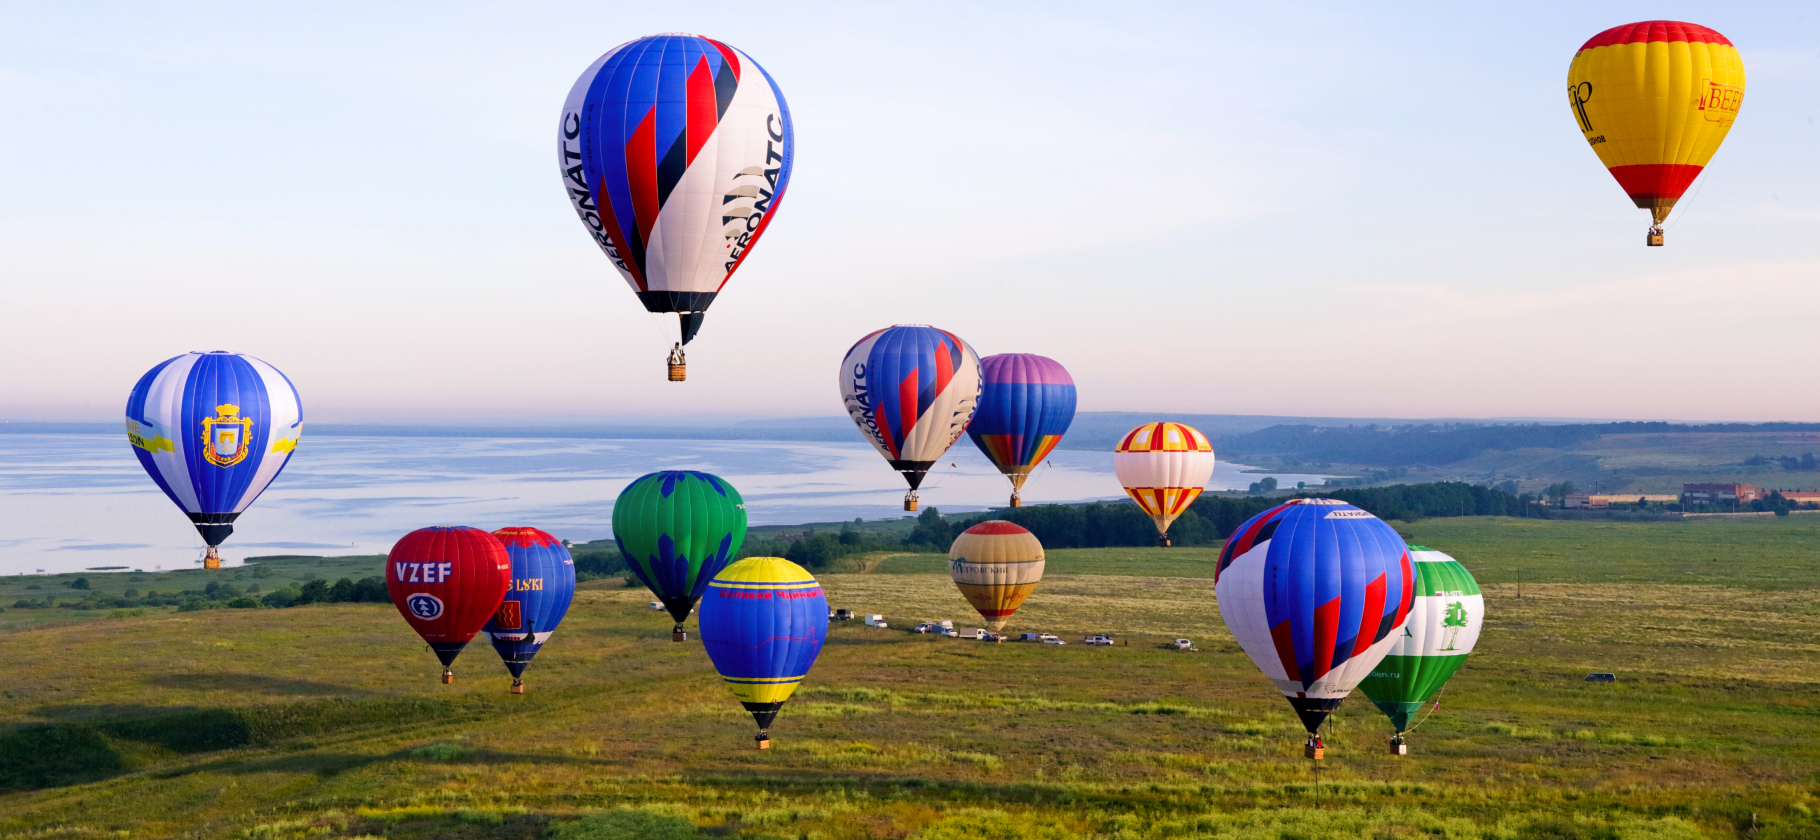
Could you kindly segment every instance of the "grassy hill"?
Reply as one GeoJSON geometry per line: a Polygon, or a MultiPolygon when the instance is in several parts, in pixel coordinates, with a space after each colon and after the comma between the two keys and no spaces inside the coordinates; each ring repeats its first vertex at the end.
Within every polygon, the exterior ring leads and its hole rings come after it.
{"type": "MultiPolygon", "coordinates": [[[[1058,838],[1806,838],[1820,836],[1820,695],[1819,516],[1650,523],[1447,518],[1403,527],[1412,539],[1457,554],[1486,584],[1489,618],[1479,650],[1414,736],[1411,756],[1388,756],[1384,718],[1357,697],[1336,715],[1317,795],[1293,714],[1226,635],[1211,593],[1212,550],[1124,549],[1054,551],[1049,576],[1009,629],[1118,636],[1120,647],[989,645],[902,633],[916,619],[971,619],[935,554],[866,557],[863,572],[822,576],[834,605],[887,614],[892,630],[837,624],[816,669],[772,729],[774,750],[751,750],[752,724],[717,679],[698,642],[669,643],[668,619],[645,608],[646,593],[588,583],[555,638],[527,673],[530,694],[509,696],[507,675],[484,642],[462,654],[455,686],[439,685],[435,660],[388,605],[355,604],[132,615],[11,628],[0,714],[0,837],[445,837],[1058,838]],[[1196,639],[1203,651],[1179,654],[1162,646],[1177,635],[1196,639]],[[1616,671],[1616,685],[1583,683],[1587,671],[1616,671]]],[[[361,559],[278,564],[342,563],[333,576],[354,576],[361,559]]]]}

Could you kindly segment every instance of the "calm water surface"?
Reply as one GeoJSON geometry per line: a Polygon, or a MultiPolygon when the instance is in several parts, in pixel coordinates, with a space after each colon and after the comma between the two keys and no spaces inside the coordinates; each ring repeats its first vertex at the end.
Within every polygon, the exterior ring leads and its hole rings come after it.
{"type": "MultiPolygon", "coordinates": [[[[490,529],[530,524],[576,542],[609,537],[613,500],[634,477],[659,469],[707,470],[730,480],[745,497],[752,524],[773,525],[900,517],[904,483],[866,443],[365,437],[311,437],[307,434],[283,473],[239,520],[221,555],[229,566],[255,555],[384,553],[404,533],[425,525],[460,524],[490,529]]],[[[191,524],[142,471],[123,435],[0,435],[0,574],[74,571],[108,565],[150,570],[195,567],[200,561],[201,543],[191,524]]],[[[928,477],[919,496],[923,504],[953,513],[1005,504],[1010,485],[964,438],[928,477]]],[[[1025,487],[1027,504],[1123,498],[1108,452],[1057,451],[1025,487]]],[[[1263,477],[1221,461],[1209,487],[1238,490],[1263,477]]],[[[1323,476],[1277,474],[1280,483],[1319,482],[1323,476]]]]}

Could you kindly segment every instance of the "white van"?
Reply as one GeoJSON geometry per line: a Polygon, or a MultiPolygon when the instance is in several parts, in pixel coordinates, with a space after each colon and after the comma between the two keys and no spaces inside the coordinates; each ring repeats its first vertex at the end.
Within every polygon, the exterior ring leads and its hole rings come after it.
{"type": "Polygon", "coordinates": [[[966,629],[959,632],[959,637],[974,640],[986,640],[987,636],[987,631],[980,628],[966,629]]]}
{"type": "Polygon", "coordinates": [[[867,614],[864,619],[865,626],[879,628],[885,628],[889,626],[881,614],[867,614]]]}

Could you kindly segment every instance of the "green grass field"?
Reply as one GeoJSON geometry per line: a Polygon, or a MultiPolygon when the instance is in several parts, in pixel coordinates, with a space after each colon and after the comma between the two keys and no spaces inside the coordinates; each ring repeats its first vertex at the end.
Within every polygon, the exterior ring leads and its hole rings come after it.
{"type": "MultiPolygon", "coordinates": [[[[972,620],[935,554],[864,557],[866,572],[823,575],[833,605],[887,614],[892,630],[837,624],[814,672],[772,728],[773,750],[751,750],[752,723],[720,683],[697,642],[674,644],[644,592],[588,583],[564,625],[527,673],[531,693],[515,697],[492,650],[480,642],[457,661],[458,684],[439,685],[437,663],[389,606],[364,604],[39,618],[65,610],[6,610],[10,641],[0,715],[0,837],[495,837],[1006,838],[1820,838],[1820,561],[1820,516],[1650,524],[1447,518],[1400,526],[1412,539],[1459,556],[1486,584],[1489,619],[1478,651],[1399,759],[1383,750],[1389,725],[1359,697],[1336,714],[1317,788],[1293,715],[1226,634],[1211,595],[1212,549],[1056,550],[1045,581],[1008,629],[1117,635],[1120,647],[990,645],[902,633],[916,619],[972,620]],[[1163,649],[1177,635],[1197,640],[1198,654],[1163,649]],[[1616,685],[1585,684],[1587,671],[1615,671],[1616,685]]],[[[377,565],[367,559],[281,562],[287,575],[340,578],[377,565]],[[334,574],[298,571],[309,563],[342,564],[334,574]]],[[[89,576],[98,588],[123,589],[125,576],[89,576]]],[[[165,575],[146,575],[137,588],[167,589],[165,575]]],[[[29,582],[7,578],[0,599],[29,582]]]]}

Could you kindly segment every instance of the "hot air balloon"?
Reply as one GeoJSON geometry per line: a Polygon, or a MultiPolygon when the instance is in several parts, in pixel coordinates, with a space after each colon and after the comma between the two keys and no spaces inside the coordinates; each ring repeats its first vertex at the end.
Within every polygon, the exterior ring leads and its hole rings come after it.
{"type": "Polygon", "coordinates": [[[573,559],[560,540],[541,530],[530,527],[509,527],[492,532],[505,548],[511,564],[510,584],[503,600],[483,628],[513,678],[511,693],[524,693],[522,674],[562,620],[572,601],[575,587],[575,572],[573,559]]]}
{"type": "Polygon", "coordinates": [[[296,390],[282,372],[255,357],[223,351],[189,353],[163,361],[141,377],[129,395],[125,421],[129,440],[141,464],[162,491],[186,513],[208,546],[204,568],[220,568],[218,547],[233,531],[233,522],[261,494],[285,466],[301,436],[301,404],[296,390]]]}
{"type": "Polygon", "coordinates": [[[470,640],[494,616],[512,582],[512,561],[505,547],[491,533],[462,526],[438,526],[418,529],[402,537],[390,551],[386,567],[386,588],[397,609],[434,651],[444,666],[442,681],[446,684],[454,682],[452,663],[470,640]]]}
{"type": "Polygon", "coordinates": [[[1000,354],[981,359],[983,383],[977,409],[967,430],[973,442],[1013,484],[1010,507],[1021,506],[1020,492],[1031,471],[1054,449],[1071,423],[1076,405],[1076,390],[1072,379],[1059,362],[1034,354],[1000,354]]]}
{"type": "Polygon", "coordinates": [[[1393,754],[1406,754],[1406,738],[1411,716],[1436,695],[1465,662],[1476,643],[1484,618],[1484,601],[1475,579],[1460,563],[1443,553],[1416,544],[1407,547],[1415,569],[1415,594],[1408,621],[1383,660],[1358,686],[1390,719],[1397,733],[1390,742],[1393,754]]]}
{"type": "Polygon", "coordinates": [[[894,469],[902,472],[910,488],[904,503],[905,511],[917,511],[917,490],[927,471],[966,429],[978,403],[981,387],[980,358],[966,342],[946,330],[920,325],[899,325],[870,333],[855,344],[844,357],[838,379],[843,403],[855,423],[894,469]]]}
{"type": "Polygon", "coordinates": [[[701,606],[700,628],[704,645],[719,674],[742,704],[752,714],[760,730],[755,740],[759,749],[769,748],[768,730],[780,708],[806,676],[820,652],[827,633],[829,610],[821,586],[806,570],[786,559],[771,557],[750,557],[729,565],[713,578],[701,606]]]}
{"type": "Polygon", "coordinates": [[[662,34],[630,41],[601,56],[578,78],[564,105],[559,126],[559,169],[572,205],[590,235],[651,312],[679,314],[682,335],[669,360],[671,382],[685,379],[682,347],[695,336],[711,303],[766,231],[789,183],[795,147],[790,113],[780,90],[761,66],[745,54],[721,42],[690,34],[662,34]]]}
{"type": "Polygon", "coordinates": [[[966,529],[954,540],[948,553],[951,577],[959,589],[995,632],[1001,631],[1010,617],[1026,600],[1042,577],[1045,566],[1045,555],[1040,541],[1028,530],[1011,522],[990,520],[966,529]]]}
{"type": "Polygon", "coordinates": [[[1257,515],[1235,529],[1222,550],[1216,572],[1216,598],[1224,622],[1245,652],[1289,701],[1309,733],[1305,756],[1317,759],[1325,756],[1317,731],[1322,722],[1377,665],[1400,636],[1415,590],[1413,565],[1398,532],[1372,514],[1336,499],[1295,499],[1257,515]]]}
{"type": "Polygon", "coordinates": [[[1116,446],[1114,460],[1115,473],[1126,491],[1153,520],[1159,533],[1158,545],[1169,546],[1168,529],[1173,520],[1185,512],[1204,489],[1214,470],[1215,458],[1209,439],[1191,426],[1167,422],[1155,422],[1140,426],[1127,433],[1116,446]]]}
{"type": "Polygon", "coordinates": [[[738,553],[746,536],[747,516],[742,497],[730,483],[709,473],[693,471],[662,471],[639,477],[620,494],[613,508],[613,531],[618,548],[635,575],[651,590],[675,620],[672,641],[686,640],[683,623],[705,591],[709,581],[738,553]]]}
{"type": "Polygon", "coordinates": [[[1721,33],[1692,23],[1657,20],[1625,24],[1597,34],[1580,48],[1570,64],[1567,87],[1573,117],[1590,146],[1637,207],[1653,213],[1646,244],[1663,245],[1662,222],[1721,145],[1738,113],[1745,90],[1745,72],[1739,52],[1721,33]]]}

